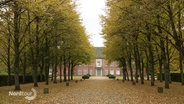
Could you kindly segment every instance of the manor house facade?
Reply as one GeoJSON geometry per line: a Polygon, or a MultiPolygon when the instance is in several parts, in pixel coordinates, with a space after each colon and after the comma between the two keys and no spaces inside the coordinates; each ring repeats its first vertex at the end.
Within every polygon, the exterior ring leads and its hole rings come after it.
{"type": "Polygon", "coordinates": [[[103,47],[95,47],[96,57],[96,59],[90,64],[86,65],[84,64],[76,66],[74,70],[75,70],[75,75],[79,75],[79,76],[88,74],[88,73],[93,76],[104,76],[110,74],[117,76],[120,76],[122,72],[121,70],[122,69],[118,67],[118,63],[117,62],[113,62],[109,65],[108,66],[108,62],[104,57],[104,56],[102,52],[103,47]]]}

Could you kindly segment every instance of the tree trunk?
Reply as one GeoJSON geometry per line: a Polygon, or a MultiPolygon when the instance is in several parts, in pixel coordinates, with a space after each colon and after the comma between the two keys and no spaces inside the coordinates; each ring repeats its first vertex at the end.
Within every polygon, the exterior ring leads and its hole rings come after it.
{"type": "MultiPolygon", "coordinates": [[[[180,3],[177,4],[179,4],[178,7],[178,11],[179,9],[178,14],[178,26],[179,36],[178,36],[176,28],[174,19],[173,14],[173,12],[169,3],[168,4],[167,6],[168,10],[169,16],[171,27],[173,33],[173,37],[175,41],[176,47],[179,53],[179,63],[180,63],[179,65],[181,77],[181,84],[184,85],[183,70],[183,64],[182,66],[183,62],[183,56],[182,52],[183,48],[182,50],[183,46],[182,38],[181,25],[181,16],[180,3]]],[[[181,0],[177,1],[180,2],[180,1],[181,0]]]]}
{"type": "Polygon", "coordinates": [[[67,81],[66,76],[66,67],[67,63],[66,65],[66,59],[65,54],[63,58],[64,58],[64,82],[66,82],[67,81]]]}
{"type": "MultiPolygon", "coordinates": [[[[162,56],[162,52],[161,50],[161,55],[158,53],[157,58],[158,56],[159,66],[159,77],[158,75],[160,82],[163,82],[162,69],[162,58],[160,56],[162,56]]],[[[156,51],[159,52],[157,47],[156,46],[156,51]]],[[[161,39],[160,40],[161,42],[161,39]]]]}
{"type": "Polygon", "coordinates": [[[129,75],[126,67],[126,75],[128,82],[130,79],[129,80],[129,75]]]}
{"type": "Polygon", "coordinates": [[[33,67],[33,75],[34,87],[38,87],[38,84],[37,81],[38,83],[37,78],[37,66],[35,64],[33,67]]]}
{"type": "Polygon", "coordinates": [[[150,72],[149,67],[149,59],[147,51],[145,49],[146,61],[146,70],[147,80],[149,80],[149,76],[150,72]]]}
{"type": "MultiPolygon", "coordinates": [[[[40,81],[41,81],[45,80],[43,78],[43,72],[44,68],[45,64],[44,66],[45,62],[44,57],[46,56],[42,55],[41,58],[41,64],[39,65],[40,67],[40,81]]],[[[44,51],[44,50],[43,49],[43,51],[44,51]]],[[[43,54],[44,54],[44,53],[43,52],[43,54]]]]}
{"type": "Polygon", "coordinates": [[[184,85],[184,81],[183,72],[183,64],[182,66],[183,62],[183,56],[182,51],[179,51],[179,61],[180,65],[179,63],[180,69],[181,80],[181,84],[184,85]]]}
{"type": "Polygon", "coordinates": [[[60,64],[59,62],[60,66],[59,64],[60,68],[60,84],[62,81],[62,57],[60,57],[60,64]]]}
{"type": "Polygon", "coordinates": [[[70,81],[71,68],[71,64],[69,60],[68,69],[68,81],[70,81]]]}
{"type": "Polygon", "coordinates": [[[136,47],[137,57],[137,66],[139,70],[139,76],[141,80],[141,84],[145,84],[144,83],[143,74],[142,76],[143,72],[141,70],[141,62],[139,49],[140,48],[136,47]]]}
{"type": "Polygon", "coordinates": [[[44,66],[45,70],[45,85],[49,85],[48,78],[49,80],[49,66],[48,59],[46,59],[45,68],[44,66]]]}
{"type": "MultiPolygon", "coordinates": [[[[74,71],[74,67],[75,67],[72,61],[71,66],[71,80],[73,80],[74,71]]],[[[89,69],[89,64],[88,67],[89,69]]],[[[88,72],[89,74],[89,71],[88,72]]]]}
{"type": "Polygon", "coordinates": [[[154,63],[153,54],[152,47],[153,46],[149,45],[149,56],[150,58],[149,63],[151,70],[151,86],[154,86],[154,63]]]}
{"type": "Polygon", "coordinates": [[[34,87],[38,87],[37,82],[37,74],[36,63],[35,59],[36,61],[34,53],[33,46],[30,47],[31,53],[32,69],[34,71],[32,72],[32,76],[34,84],[34,87]]]}
{"type": "Polygon", "coordinates": [[[131,80],[133,83],[133,71],[132,66],[131,53],[129,53],[128,59],[128,63],[130,70],[130,74],[131,80]]]}
{"type": "MultiPolygon", "coordinates": [[[[7,54],[8,58],[7,56],[7,61],[8,75],[8,84],[10,87],[11,82],[10,84],[11,74],[11,69],[10,56],[10,44],[11,46],[10,39],[11,35],[9,33],[8,40],[8,47],[7,54]]],[[[10,30],[9,29],[9,31],[10,31],[10,30]]]]}
{"type": "Polygon", "coordinates": [[[138,64],[137,53],[136,46],[134,46],[134,56],[136,68],[135,77],[136,83],[138,83],[138,72],[139,68],[138,70],[138,64]]]}
{"type": "Polygon", "coordinates": [[[37,80],[37,68],[34,54],[33,47],[31,47],[31,51],[32,61],[32,70],[33,70],[32,74],[34,85],[34,87],[38,87],[37,80]]]}
{"type": "Polygon", "coordinates": [[[141,74],[140,78],[141,76],[141,84],[144,84],[144,62],[142,58],[141,65],[142,66],[140,72],[141,70],[140,76],[141,74]]]}
{"type": "Polygon", "coordinates": [[[45,52],[46,54],[45,57],[46,55],[45,62],[44,66],[45,64],[45,84],[48,85],[50,83],[48,82],[49,76],[49,65],[50,67],[49,58],[49,52],[48,39],[46,35],[46,45],[45,43],[46,47],[45,45],[45,52]]]}
{"type": "MultiPolygon", "coordinates": [[[[166,69],[165,64],[165,60],[166,62],[165,55],[165,45],[163,44],[165,44],[163,39],[161,37],[160,39],[160,44],[161,54],[161,58],[159,60],[159,67],[160,71],[159,69],[160,73],[160,77],[159,75],[160,79],[160,83],[161,82],[163,81],[162,70],[162,66],[164,63],[164,70],[166,70],[165,67],[166,69]]],[[[162,32],[160,19],[160,15],[157,15],[157,21],[158,19],[157,23],[158,21],[158,26],[157,26],[160,37],[161,36],[163,35],[162,32]]],[[[165,84],[166,86],[166,81],[165,84]]],[[[159,59],[159,56],[158,57],[159,59]]]]}
{"type": "Polygon", "coordinates": [[[24,57],[23,68],[23,83],[25,83],[26,70],[27,66],[27,62],[26,53],[24,53],[24,57]]]}
{"type": "Polygon", "coordinates": [[[38,87],[38,82],[37,78],[38,72],[38,64],[39,60],[38,62],[39,57],[38,59],[39,55],[39,42],[38,37],[39,33],[38,30],[39,32],[38,28],[39,30],[38,25],[39,18],[37,16],[36,18],[36,31],[35,35],[36,39],[36,44],[31,44],[34,46],[31,46],[30,50],[31,48],[32,61],[32,65],[33,71],[32,75],[33,77],[34,87],[38,87]],[[34,48],[36,48],[35,50],[34,52],[34,48]]]}
{"type": "Polygon", "coordinates": [[[148,25],[146,23],[146,29],[148,33],[147,35],[147,39],[149,43],[148,45],[149,59],[149,63],[151,75],[151,86],[154,86],[155,77],[154,76],[154,59],[152,47],[151,40],[151,35],[150,30],[148,25]]]}
{"type": "MultiPolygon", "coordinates": [[[[169,71],[168,67],[169,69],[167,61],[168,60],[166,56],[166,52],[165,49],[164,44],[165,43],[161,44],[163,49],[162,48],[162,52],[163,50],[162,55],[164,65],[164,69],[165,79],[165,88],[169,88],[169,74],[170,76],[169,71]]],[[[167,36],[166,38],[168,38],[167,36]]]]}
{"type": "Polygon", "coordinates": [[[163,75],[162,68],[162,59],[160,57],[159,62],[159,77],[158,75],[160,82],[163,82],[163,78],[162,73],[163,75]]]}
{"type": "Polygon", "coordinates": [[[121,60],[123,68],[122,71],[123,69],[123,81],[125,81],[127,76],[126,70],[127,71],[126,59],[122,57],[121,60]]]}
{"type": "Polygon", "coordinates": [[[71,69],[71,80],[73,80],[74,68],[73,66],[71,69]]]}
{"type": "MultiPolygon", "coordinates": [[[[162,68],[162,60],[164,59],[160,58],[159,61],[159,69],[160,77],[159,75],[160,79],[159,77],[161,83],[162,81],[163,83],[163,78],[162,73],[163,75],[162,68]]],[[[162,52],[161,51],[161,53],[162,53],[162,52]]]]}
{"type": "Polygon", "coordinates": [[[52,70],[51,81],[53,81],[54,75],[54,62],[52,60],[52,70]]]}
{"type": "Polygon", "coordinates": [[[178,0],[178,27],[179,35],[178,33],[179,36],[178,37],[180,41],[178,43],[178,47],[180,48],[179,51],[180,65],[179,64],[180,68],[181,80],[181,84],[184,85],[184,81],[183,70],[183,64],[182,66],[183,62],[183,53],[182,55],[183,49],[183,40],[182,35],[183,37],[182,30],[181,21],[182,17],[181,19],[182,14],[181,11],[182,13],[181,9],[181,5],[180,7],[181,3],[182,5],[181,0],[178,0]]]}
{"type": "Polygon", "coordinates": [[[166,57],[167,61],[166,59],[167,63],[167,67],[168,73],[167,72],[169,79],[168,78],[170,84],[172,81],[171,80],[170,67],[170,61],[169,48],[169,40],[167,35],[166,37],[166,57]]]}
{"type": "MultiPolygon", "coordinates": [[[[160,46],[162,47],[162,60],[164,65],[164,69],[165,81],[165,88],[169,88],[169,76],[168,73],[169,75],[168,71],[168,67],[166,59],[166,55],[165,48],[164,46],[160,46]]],[[[163,44],[165,43],[161,44],[161,45],[165,45],[163,44]]],[[[163,42],[163,41],[162,40],[162,42],[163,42]]]]}
{"type": "Polygon", "coordinates": [[[56,59],[55,58],[56,63],[55,61],[54,74],[54,79],[53,83],[57,83],[57,67],[58,61],[56,60],[58,60],[57,56],[55,57],[56,59]]]}
{"type": "Polygon", "coordinates": [[[123,83],[126,79],[126,68],[124,67],[122,68],[123,72],[123,83]]]}
{"type": "Polygon", "coordinates": [[[38,77],[37,79],[38,72],[38,68],[39,58],[39,36],[38,38],[39,34],[39,17],[36,17],[36,53],[35,57],[36,55],[35,60],[35,68],[33,72],[34,72],[34,87],[38,87],[38,79],[37,81],[38,77]]]}
{"type": "Polygon", "coordinates": [[[16,2],[14,2],[14,46],[15,50],[14,57],[15,58],[14,65],[14,72],[15,86],[15,90],[21,90],[19,82],[19,69],[20,55],[20,51],[19,46],[20,48],[19,37],[20,37],[19,34],[19,22],[18,24],[19,20],[18,22],[19,16],[19,10],[18,6],[16,2]]]}

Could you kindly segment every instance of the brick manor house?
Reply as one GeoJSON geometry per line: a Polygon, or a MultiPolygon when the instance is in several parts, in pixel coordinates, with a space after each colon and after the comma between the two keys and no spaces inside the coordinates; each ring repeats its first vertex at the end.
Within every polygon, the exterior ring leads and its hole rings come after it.
{"type": "Polygon", "coordinates": [[[84,64],[76,66],[74,70],[75,70],[75,73],[73,74],[81,76],[82,75],[88,74],[88,73],[93,76],[104,76],[108,74],[117,75],[115,76],[120,76],[122,72],[121,73],[121,68],[119,68],[117,62],[113,62],[109,65],[108,66],[108,62],[104,57],[104,56],[102,52],[103,47],[95,47],[96,57],[96,58],[93,62],[93,63],[86,65],[84,64]]]}

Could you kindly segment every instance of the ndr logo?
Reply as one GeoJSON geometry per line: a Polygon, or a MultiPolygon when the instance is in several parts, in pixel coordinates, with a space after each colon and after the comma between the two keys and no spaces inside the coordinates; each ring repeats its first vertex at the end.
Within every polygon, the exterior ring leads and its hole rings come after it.
{"type": "Polygon", "coordinates": [[[13,91],[9,91],[9,96],[25,96],[25,99],[30,100],[28,101],[34,100],[37,96],[37,92],[33,87],[30,92],[26,92],[20,91],[19,92],[13,91]]]}

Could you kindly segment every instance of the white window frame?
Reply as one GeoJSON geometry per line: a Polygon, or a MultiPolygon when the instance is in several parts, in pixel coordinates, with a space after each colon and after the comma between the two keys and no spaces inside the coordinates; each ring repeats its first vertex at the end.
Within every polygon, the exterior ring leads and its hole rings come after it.
{"type": "Polygon", "coordinates": [[[82,75],[82,69],[78,69],[77,73],[79,74],[77,75],[82,75]]]}
{"type": "Polygon", "coordinates": [[[120,75],[120,69],[118,69],[120,68],[116,69],[116,75],[120,75]]]}
{"type": "Polygon", "coordinates": [[[106,75],[110,74],[108,73],[108,69],[105,69],[105,75],[106,75]]]}
{"type": "Polygon", "coordinates": [[[114,69],[110,69],[110,74],[114,75],[114,69]]]}

